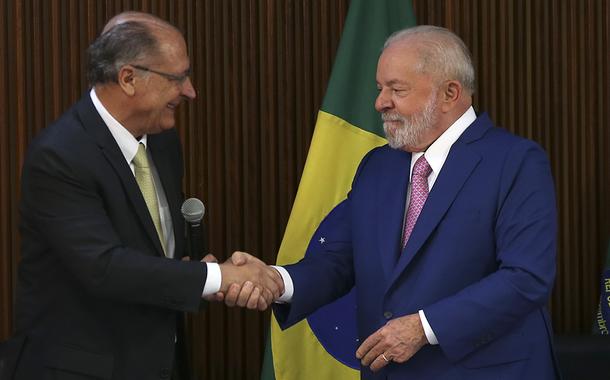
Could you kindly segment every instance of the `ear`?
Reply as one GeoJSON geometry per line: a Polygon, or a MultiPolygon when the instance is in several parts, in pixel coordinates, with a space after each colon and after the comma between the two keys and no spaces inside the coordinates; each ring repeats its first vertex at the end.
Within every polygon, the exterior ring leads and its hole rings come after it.
{"type": "Polygon", "coordinates": [[[463,89],[462,84],[455,80],[449,80],[444,83],[442,87],[441,102],[441,108],[443,112],[447,112],[451,110],[458,102],[461,97],[463,89]]]}
{"type": "Polygon", "coordinates": [[[126,95],[131,96],[135,95],[135,84],[136,78],[135,69],[128,65],[127,65],[120,68],[118,75],[118,83],[121,88],[126,95]]]}

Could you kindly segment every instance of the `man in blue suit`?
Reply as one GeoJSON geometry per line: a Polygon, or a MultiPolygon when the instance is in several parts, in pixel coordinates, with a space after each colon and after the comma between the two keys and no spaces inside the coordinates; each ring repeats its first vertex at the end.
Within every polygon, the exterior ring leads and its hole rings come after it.
{"type": "Polygon", "coordinates": [[[280,269],[287,289],[273,309],[282,328],[287,328],[356,287],[358,332],[362,343],[355,354],[361,361],[363,379],[555,379],[556,369],[551,341],[552,329],[546,307],[555,277],[556,209],[552,176],[547,158],[539,145],[495,127],[486,114],[477,116],[472,107],[475,78],[470,53],[460,38],[442,27],[422,26],[400,31],[389,38],[379,59],[376,79],[379,92],[375,107],[381,114],[389,144],[370,151],[360,163],[349,194],[323,221],[311,241],[320,245],[298,263],[280,269]]]}

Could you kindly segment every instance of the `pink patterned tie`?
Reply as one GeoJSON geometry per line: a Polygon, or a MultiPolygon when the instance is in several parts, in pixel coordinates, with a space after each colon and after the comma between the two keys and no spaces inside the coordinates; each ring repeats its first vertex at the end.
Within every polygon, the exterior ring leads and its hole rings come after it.
{"type": "Polygon", "coordinates": [[[432,169],[423,154],[416,162],[413,168],[411,183],[412,184],[409,204],[404,228],[402,245],[403,249],[405,247],[416,222],[425,203],[429,193],[428,184],[428,177],[431,173],[432,169]]]}

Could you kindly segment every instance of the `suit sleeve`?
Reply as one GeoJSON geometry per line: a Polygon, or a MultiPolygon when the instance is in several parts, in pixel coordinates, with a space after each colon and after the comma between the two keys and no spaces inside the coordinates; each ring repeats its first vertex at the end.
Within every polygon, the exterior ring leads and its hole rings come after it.
{"type": "MultiPolygon", "coordinates": [[[[293,281],[294,287],[294,294],[290,304],[274,304],[273,311],[281,328],[286,329],[320,308],[346,294],[353,288],[355,280],[353,261],[351,222],[351,200],[349,194],[347,198],[336,206],[322,221],[310,241],[304,258],[296,264],[285,266],[293,281]]],[[[368,152],[360,163],[353,180],[352,189],[357,185],[359,176],[371,156],[379,148],[375,148],[368,152]]]]}
{"type": "MultiPolygon", "coordinates": [[[[45,254],[53,254],[91,296],[102,297],[129,303],[153,305],[177,310],[196,311],[199,307],[201,295],[207,273],[205,264],[197,262],[183,262],[150,255],[125,245],[119,237],[105,209],[105,198],[100,194],[93,176],[87,173],[86,166],[68,162],[53,149],[39,145],[30,151],[23,170],[21,215],[23,219],[22,226],[30,234],[37,235],[39,239],[29,239],[23,244],[40,244],[50,248],[45,254]]],[[[38,260],[38,256],[23,259],[38,260]]]]}
{"type": "Polygon", "coordinates": [[[498,268],[495,272],[455,294],[423,309],[444,353],[455,362],[501,336],[514,327],[527,315],[544,306],[548,300],[554,283],[555,267],[557,218],[553,182],[548,161],[543,151],[532,142],[525,141],[516,145],[507,157],[501,177],[499,200],[495,229],[496,253],[498,268]]]}
{"type": "Polygon", "coordinates": [[[322,306],[342,296],[350,291],[354,283],[354,278],[351,251],[351,234],[349,226],[349,198],[336,206],[322,222],[314,234],[309,244],[304,258],[296,264],[285,266],[293,282],[294,290],[291,302],[287,304],[274,304],[273,308],[277,321],[283,329],[287,328],[298,322],[322,306]]]}

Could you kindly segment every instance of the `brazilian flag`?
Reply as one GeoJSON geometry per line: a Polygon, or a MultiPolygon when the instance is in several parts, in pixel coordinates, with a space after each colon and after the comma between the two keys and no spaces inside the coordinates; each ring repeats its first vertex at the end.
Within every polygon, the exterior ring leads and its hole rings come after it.
{"type": "MultiPolygon", "coordinates": [[[[322,107],[318,114],[314,133],[302,177],[278,256],[277,265],[283,265],[297,262],[305,255],[309,240],[324,217],[346,197],[359,162],[368,151],[386,143],[380,116],[373,107],[377,94],[375,78],[377,61],[384,42],[391,33],[416,24],[410,0],[352,0],[322,107]]],[[[262,379],[292,380],[359,379],[358,363],[355,358],[355,351],[359,345],[355,328],[355,298],[352,293],[319,310],[309,318],[282,332],[273,316],[271,323],[271,339],[268,345],[263,370],[262,379]]]]}

